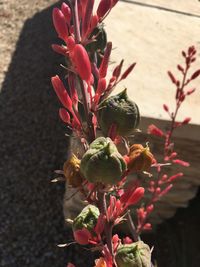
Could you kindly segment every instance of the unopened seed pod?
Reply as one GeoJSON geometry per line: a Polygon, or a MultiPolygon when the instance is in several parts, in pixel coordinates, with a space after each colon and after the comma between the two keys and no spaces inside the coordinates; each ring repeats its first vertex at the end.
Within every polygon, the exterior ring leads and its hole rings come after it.
{"type": "Polygon", "coordinates": [[[91,183],[100,182],[105,184],[109,184],[113,185],[120,181],[122,175],[126,169],[126,165],[125,161],[122,156],[118,151],[115,145],[110,138],[99,137],[91,143],[89,148],[87,152],[83,156],[80,167],[81,172],[86,179],[91,183]]]}
{"type": "Polygon", "coordinates": [[[94,228],[96,226],[97,220],[99,216],[100,215],[99,210],[96,206],[92,205],[87,205],[74,220],[73,223],[73,230],[80,230],[84,228],[91,232],[94,228]]]}
{"type": "Polygon", "coordinates": [[[115,259],[118,267],[151,267],[151,252],[149,246],[141,241],[139,241],[134,243],[122,245],[117,249],[117,251],[115,259]]]}
{"type": "Polygon", "coordinates": [[[116,127],[117,134],[122,136],[126,136],[132,134],[139,124],[140,118],[139,110],[137,104],[130,100],[125,89],[125,90],[114,96],[109,97],[106,99],[99,105],[98,110],[97,119],[98,117],[98,122],[104,134],[107,135],[110,129],[111,125],[115,125],[116,127]]]}

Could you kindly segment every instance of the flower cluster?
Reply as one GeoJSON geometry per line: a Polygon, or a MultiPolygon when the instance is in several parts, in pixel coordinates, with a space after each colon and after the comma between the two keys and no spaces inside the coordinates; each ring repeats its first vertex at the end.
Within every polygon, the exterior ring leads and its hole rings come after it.
{"type": "MultiPolygon", "coordinates": [[[[140,114],[137,104],[128,97],[126,89],[116,95],[109,96],[121,80],[126,79],[137,63],[131,65],[123,72],[123,60],[114,67],[111,77],[108,77],[108,70],[112,47],[112,43],[107,41],[107,36],[102,22],[116,4],[118,0],[101,0],[95,11],[94,0],[75,0],[60,4],[60,8],[53,8],[53,23],[61,43],[52,45],[53,50],[65,57],[65,76],[62,80],[57,74],[51,79],[54,90],[63,107],[59,108],[59,115],[61,119],[76,138],[80,140],[84,152],[81,156],[74,151],[70,158],[64,164],[63,171],[59,172],[63,174],[69,187],[75,188],[84,198],[86,206],[73,221],[72,226],[75,241],[80,244],[94,246],[101,252],[101,256],[95,263],[97,267],[127,266],[142,267],[151,267],[151,249],[138,238],[141,231],[151,229],[151,225],[147,220],[148,215],[153,211],[154,207],[153,203],[170,190],[174,180],[182,176],[182,172],[172,176],[163,175],[156,186],[152,180],[148,189],[152,194],[152,201],[146,205],[136,210],[136,220],[131,217],[130,211],[144,196],[145,190],[137,179],[128,179],[129,174],[149,173],[152,167],[161,168],[161,164],[158,164],[148,145],[137,144],[129,145],[127,137],[133,134],[139,126],[140,114]],[[128,223],[132,239],[127,237],[122,240],[117,235],[113,235],[113,228],[120,223],[128,223]],[[168,185],[163,190],[159,187],[161,183],[168,185]],[[124,154],[120,150],[120,146],[124,148],[124,154]]],[[[177,102],[177,110],[171,114],[172,126],[171,130],[165,134],[162,130],[153,125],[149,127],[149,133],[166,138],[165,155],[165,161],[171,160],[175,163],[184,164],[181,160],[176,158],[176,153],[171,150],[172,145],[171,140],[172,133],[175,128],[181,126],[175,123],[176,114],[185,97],[195,90],[184,92],[185,85],[198,76],[200,72],[195,72],[190,79],[186,79],[187,72],[194,59],[195,50],[192,46],[187,53],[182,53],[186,60],[186,69],[178,65],[179,69],[183,75],[182,85],[171,72],[167,73],[177,88],[176,98],[177,102]]],[[[190,119],[186,118],[180,125],[188,123],[190,119]]],[[[165,111],[169,113],[169,108],[164,104],[165,111]]],[[[69,262],[68,267],[75,266],[69,262]]]]}

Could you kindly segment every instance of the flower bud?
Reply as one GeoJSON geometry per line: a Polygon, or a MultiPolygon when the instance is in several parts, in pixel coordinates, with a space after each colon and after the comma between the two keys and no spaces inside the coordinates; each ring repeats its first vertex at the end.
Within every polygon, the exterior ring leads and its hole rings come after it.
{"type": "Polygon", "coordinates": [[[149,171],[150,168],[153,162],[154,158],[151,152],[150,151],[148,145],[145,149],[141,144],[135,144],[131,146],[130,149],[129,153],[127,157],[127,166],[130,171],[149,171]]]}
{"type": "Polygon", "coordinates": [[[88,151],[84,154],[82,159],[80,168],[83,175],[89,182],[93,183],[97,182],[101,182],[107,184],[114,184],[120,181],[122,175],[126,169],[126,164],[123,158],[110,138],[99,137],[94,141],[90,145],[88,151]]]}
{"type": "Polygon", "coordinates": [[[80,173],[80,160],[73,154],[70,159],[65,162],[63,168],[64,172],[64,176],[65,176],[68,182],[68,184],[75,188],[81,186],[82,182],[83,182],[83,178],[80,173]]]}
{"type": "Polygon", "coordinates": [[[151,267],[151,254],[149,246],[141,241],[140,241],[130,244],[120,245],[117,251],[115,259],[118,267],[151,267]]]}
{"type": "Polygon", "coordinates": [[[125,90],[118,94],[114,96],[112,96],[103,101],[99,106],[98,115],[98,122],[102,130],[105,135],[108,134],[111,125],[116,125],[117,136],[118,135],[126,136],[133,133],[134,129],[138,127],[140,119],[140,116],[138,106],[132,101],[127,97],[126,88],[125,90]]]}
{"type": "Polygon", "coordinates": [[[94,227],[96,226],[98,218],[100,214],[99,209],[95,206],[91,205],[87,205],[75,219],[74,218],[73,224],[73,228],[74,236],[77,242],[81,244],[85,244],[89,243],[87,242],[90,236],[95,235],[94,227]]]}

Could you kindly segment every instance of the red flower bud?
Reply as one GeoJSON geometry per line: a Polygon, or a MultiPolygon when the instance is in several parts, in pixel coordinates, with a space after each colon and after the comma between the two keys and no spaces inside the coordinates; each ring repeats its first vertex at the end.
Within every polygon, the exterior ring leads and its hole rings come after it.
{"type": "Polygon", "coordinates": [[[174,161],[173,159],[173,163],[175,163],[185,167],[189,167],[191,165],[189,163],[179,159],[175,159],[174,161]]]}
{"type": "Polygon", "coordinates": [[[59,111],[59,115],[60,117],[65,123],[70,124],[71,123],[70,120],[70,116],[68,112],[63,108],[60,108],[59,111]]]}
{"type": "Polygon", "coordinates": [[[91,20],[93,9],[94,4],[94,0],[90,0],[89,2],[88,0],[85,8],[85,12],[82,18],[82,33],[85,38],[85,35],[89,29],[90,27],[91,20]]]}
{"type": "Polygon", "coordinates": [[[143,187],[139,187],[135,189],[135,190],[129,198],[126,203],[127,208],[128,206],[136,204],[144,195],[145,190],[144,189],[143,187]]]}
{"type": "Polygon", "coordinates": [[[162,137],[164,134],[162,130],[155,126],[156,125],[150,124],[152,125],[149,125],[147,132],[150,134],[157,136],[158,136],[162,137]]]}
{"type": "Polygon", "coordinates": [[[163,104],[163,108],[167,113],[169,110],[169,109],[167,105],[165,104],[163,104]]]}
{"type": "Polygon", "coordinates": [[[124,60],[121,60],[120,64],[116,66],[116,67],[113,72],[112,76],[118,78],[120,76],[122,67],[123,65],[124,60]]]}
{"type": "Polygon", "coordinates": [[[189,95],[190,95],[195,92],[196,88],[194,88],[189,90],[188,90],[186,94],[189,95]]]}
{"type": "Polygon", "coordinates": [[[132,63],[134,64],[131,64],[123,74],[122,73],[121,80],[122,80],[126,78],[131,72],[134,68],[136,64],[137,63],[132,63]]]}
{"type": "Polygon", "coordinates": [[[176,84],[177,82],[176,78],[175,77],[170,70],[169,72],[168,70],[168,74],[172,82],[172,83],[176,84]]]}
{"type": "Polygon", "coordinates": [[[70,35],[67,39],[67,40],[66,44],[67,42],[67,46],[70,52],[71,51],[74,49],[75,45],[75,41],[73,37],[71,36],[70,35]]]}
{"type": "Polygon", "coordinates": [[[200,69],[196,71],[192,74],[192,75],[190,79],[192,80],[197,78],[200,74],[200,69]]]}
{"type": "Polygon", "coordinates": [[[61,10],[65,18],[66,23],[69,25],[70,25],[71,15],[71,10],[69,6],[65,3],[62,3],[61,10]]]}
{"type": "Polygon", "coordinates": [[[71,99],[68,94],[62,82],[58,76],[57,75],[53,77],[52,76],[51,80],[53,87],[60,101],[66,109],[67,108],[70,112],[72,109],[72,103],[71,99]]]}
{"type": "Polygon", "coordinates": [[[107,73],[108,65],[109,60],[112,48],[112,43],[110,42],[108,42],[107,45],[104,55],[104,56],[99,69],[99,75],[101,78],[105,78],[107,73]]]}
{"type": "Polygon", "coordinates": [[[191,120],[192,119],[188,117],[184,119],[182,123],[183,125],[188,124],[191,120]]]}
{"type": "Polygon", "coordinates": [[[73,51],[73,60],[78,73],[83,80],[90,81],[91,75],[91,66],[89,58],[87,53],[84,47],[80,44],[76,44],[73,51]]]}
{"type": "Polygon", "coordinates": [[[57,8],[54,8],[53,11],[53,23],[55,28],[57,32],[59,37],[65,41],[66,41],[66,40],[68,36],[68,29],[65,21],[65,17],[61,10],[57,8]]]}
{"type": "Polygon", "coordinates": [[[61,46],[56,44],[52,44],[52,46],[51,46],[53,50],[59,54],[66,56],[66,55],[68,51],[66,47],[65,46],[61,46]]]}
{"type": "Polygon", "coordinates": [[[179,172],[181,173],[178,173],[170,177],[169,176],[168,182],[171,182],[178,178],[183,176],[183,173],[179,172]]]}

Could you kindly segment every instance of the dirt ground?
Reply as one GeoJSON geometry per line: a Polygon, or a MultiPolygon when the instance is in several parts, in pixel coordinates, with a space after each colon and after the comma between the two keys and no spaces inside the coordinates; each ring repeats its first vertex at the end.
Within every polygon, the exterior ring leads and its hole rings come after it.
{"type": "MultiPolygon", "coordinates": [[[[73,246],[63,249],[56,247],[60,243],[64,243],[71,238],[71,233],[65,228],[62,212],[62,200],[65,186],[50,184],[53,171],[62,167],[62,163],[66,157],[68,141],[64,136],[65,130],[58,119],[57,114],[58,104],[49,82],[50,77],[59,71],[60,58],[51,51],[50,44],[56,40],[55,33],[52,29],[51,14],[52,6],[57,1],[49,0],[0,0],[0,82],[1,86],[0,101],[0,172],[1,176],[0,187],[1,192],[0,199],[1,206],[0,229],[0,266],[11,267],[64,267],[69,260],[76,263],[77,267],[92,266],[93,258],[88,251],[81,249],[77,246],[73,246]]],[[[150,244],[155,246],[154,255],[158,262],[158,267],[199,267],[200,257],[200,236],[199,232],[200,218],[199,212],[200,206],[200,195],[198,194],[187,209],[179,209],[175,217],[158,226],[155,232],[144,237],[150,244]]]]}

